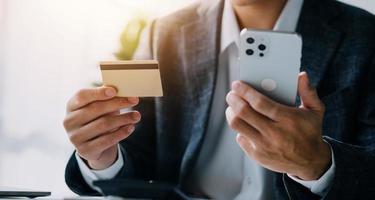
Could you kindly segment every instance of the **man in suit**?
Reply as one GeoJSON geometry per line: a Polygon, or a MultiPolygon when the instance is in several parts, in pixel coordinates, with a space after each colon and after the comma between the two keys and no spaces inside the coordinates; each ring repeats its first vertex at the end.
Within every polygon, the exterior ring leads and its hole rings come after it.
{"type": "Polygon", "coordinates": [[[190,196],[217,199],[370,199],[375,197],[375,88],[375,36],[375,17],[365,11],[331,0],[228,0],[224,1],[204,0],[171,15],[154,21],[144,33],[144,37],[135,55],[136,59],[155,59],[159,61],[165,96],[157,99],[117,98],[115,89],[108,87],[80,90],[68,103],[68,112],[64,124],[70,139],[77,150],[68,163],[66,171],[66,183],[77,194],[93,195],[98,193],[92,182],[99,179],[109,179],[117,177],[148,180],[161,180],[174,183],[190,196]],[[243,27],[298,32],[303,37],[303,57],[298,90],[297,107],[289,107],[273,101],[255,90],[251,86],[237,80],[235,61],[238,55],[238,32],[243,27]],[[134,107],[134,111],[119,115],[118,109],[134,107]]]}

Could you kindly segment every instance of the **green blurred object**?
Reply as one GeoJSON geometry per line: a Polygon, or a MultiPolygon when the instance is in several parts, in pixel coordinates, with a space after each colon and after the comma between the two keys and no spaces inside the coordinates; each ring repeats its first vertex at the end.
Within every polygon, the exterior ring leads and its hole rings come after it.
{"type": "Polygon", "coordinates": [[[121,46],[120,50],[114,55],[120,60],[128,60],[132,59],[134,53],[139,43],[142,31],[146,26],[147,25],[147,21],[146,19],[141,17],[137,17],[129,21],[129,22],[122,33],[120,38],[121,46]]]}
{"type": "MultiPolygon", "coordinates": [[[[118,60],[131,60],[135,51],[138,46],[142,31],[146,27],[147,23],[147,21],[145,17],[138,17],[129,21],[124,30],[121,34],[120,38],[120,42],[121,44],[120,49],[118,52],[114,54],[118,60]]],[[[92,88],[93,87],[100,87],[104,84],[100,81],[95,81],[91,83],[92,88]]]]}

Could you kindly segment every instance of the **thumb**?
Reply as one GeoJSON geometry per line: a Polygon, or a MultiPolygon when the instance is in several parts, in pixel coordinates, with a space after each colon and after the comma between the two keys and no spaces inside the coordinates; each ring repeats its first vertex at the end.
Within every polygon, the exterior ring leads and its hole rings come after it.
{"type": "Polygon", "coordinates": [[[302,72],[299,74],[298,87],[298,92],[300,96],[301,100],[301,107],[316,111],[321,112],[324,110],[324,106],[320,100],[315,88],[310,85],[310,82],[308,76],[306,72],[302,72]]]}

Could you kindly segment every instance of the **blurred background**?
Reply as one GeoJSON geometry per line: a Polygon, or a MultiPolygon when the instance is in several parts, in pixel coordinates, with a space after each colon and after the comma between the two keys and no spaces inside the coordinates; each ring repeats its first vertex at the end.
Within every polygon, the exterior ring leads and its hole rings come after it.
{"type": "MultiPolygon", "coordinates": [[[[65,105],[69,98],[80,88],[91,87],[100,81],[100,74],[97,64],[102,60],[127,59],[131,57],[132,51],[136,46],[139,32],[150,19],[167,14],[195,0],[0,0],[0,186],[8,186],[47,190],[52,191],[54,197],[72,196],[64,181],[64,171],[66,163],[73,150],[68,140],[62,124],[65,113],[65,105]]],[[[343,1],[361,7],[375,14],[375,0],[345,0],[343,1]]]]}

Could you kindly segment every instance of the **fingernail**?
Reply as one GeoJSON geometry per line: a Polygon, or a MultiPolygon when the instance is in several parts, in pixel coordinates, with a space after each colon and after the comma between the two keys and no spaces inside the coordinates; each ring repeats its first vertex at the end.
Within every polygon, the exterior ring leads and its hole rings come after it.
{"type": "Polygon", "coordinates": [[[237,141],[240,142],[241,142],[245,140],[245,137],[240,134],[237,134],[237,141]]]}
{"type": "Polygon", "coordinates": [[[135,112],[135,113],[132,114],[132,118],[137,121],[140,119],[140,114],[135,112]]]}
{"type": "Polygon", "coordinates": [[[128,101],[131,103],[137,103],[138,102],[138,98],[136,97],[128,97],[128,101]]]}
{"type": "Polygon", "coordinates": [[[303,71],[302,73],[301,71],[301,74],[305,74],[306,77],[307,85],[309,88],[310,89],[314,89],[314,88],[311,83],[308,75],[307,72],[303,71]]]}
{"type": "Polygon", "coordinates": [[[108,97],[112,97],[116,95],[116,91],[114,89],[110,88],[109,88],[105,90],[105,95],[108,97]]]}
{"type": "Polygon", "coordinates": [[[242,84],[238,81],[234,81],[232,84],[232,89],[235,90],[239,89],[241,85],[242,84]]]}

